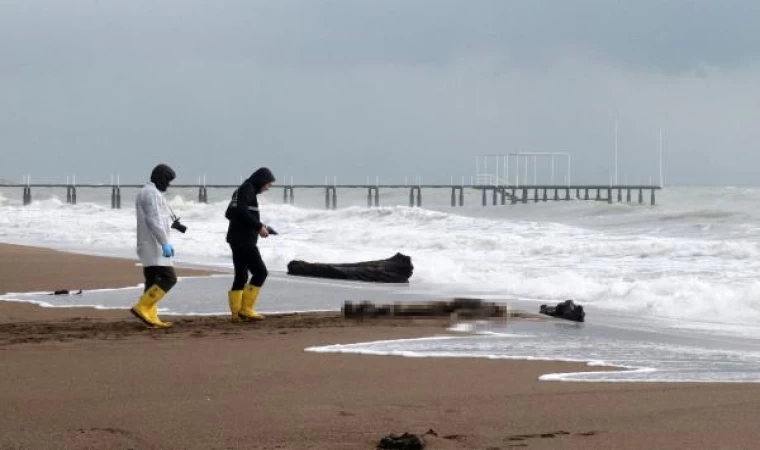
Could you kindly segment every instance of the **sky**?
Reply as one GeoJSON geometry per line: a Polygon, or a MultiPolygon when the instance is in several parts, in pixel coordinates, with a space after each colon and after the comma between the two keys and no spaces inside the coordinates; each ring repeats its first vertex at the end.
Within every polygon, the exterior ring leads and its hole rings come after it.
{"type": "MultiPolygon", "coordinates": [[[[208,183],[235,183],[261,166],[271,167],[280,183],[365,182],[368,177],[386,184],[419,179],[424,183],[468,182],[484,164],[476,164],[477,155],[522,152],[568,152],[572,160],[571,177],[574,183],[607,183],[615,179],[615,147],[618,183],[658,183],[661,129],[665,185],[760,185],[760,3],[756,0],[313,0],[77,0],[0,0],[0,178],[16,182],[29,174],[33,182],[62,182],[74,174],[79,182],[107,182],[117,173],[122,182],[142,182],[156,163],[167,163],[178,172],[178,181],[192,183],[204,175],[208,183]]],[[[538,182],[549,182],[550,158],[536,158],[538,182]]],[[[556,181],[564,183],[565,161],[556,159],[556,181]]],[[[486,166],[495,172],[495,157],[486,166]]],[[[509,177],[514,180],[514,157],[509,177]]]]}

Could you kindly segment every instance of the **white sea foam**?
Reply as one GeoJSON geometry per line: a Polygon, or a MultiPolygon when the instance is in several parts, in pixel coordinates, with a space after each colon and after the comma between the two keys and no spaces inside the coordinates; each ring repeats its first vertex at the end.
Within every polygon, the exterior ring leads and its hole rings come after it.
{"type": "MultiPolygon", "coordinates": [[[[545,324],[518,324],[511,327],[513,333],[467,335],[433,338],[384,341],[312,347],[305,350],[322,353],[345,353],[423,358],[477,358],[499,360],[556,361],[578,363],[605,368],[604,370],[545,374],[539,379],[552,381],[657,382],[760,382],[760,352],[731,348],[730,344],[711,342],[692,343],[689,339],[674,338],[662,333],[607,329],[590,327],[570,328],[545,324]]],[[[691,337],[698,341],[699,336],[695,334],[691,337]]]]}
{"type": "MultiPolygon", "coordinates": [[[[587,307],[587,311],[607,311],[638,318],[669,318],[676,321],[675,328],[718,331],[732,330],[743,336],[756,336],[760,313],[760,249],[760,214],[755,207],[760,198],[760,189],[670,188],[661,193],[658,206],[576,201],[481,207],[477,196],[467,196],[468,207],[450,209],[448,194],[425,194],[426,209],[408,207],[408,191],[382,192],[383,208],[363,208],[366,197],[341,193],[341,205],[355,205],[332,210],[320,209],[320,195],[297,195],[298,207],[279,203],[276,194],[261,197],[263,221],[276,225],[280,235],[261,241],[261,252],[271,271],[285,271],[288,262],[295,259],[323,262],[345,262],[386,258],[399,251],[413,257],[414,270],[411,285],[441,292],[499,298],[517,298],[549,303],[571,298],[587,307]]],[[[80,192],[78,206],[67,205],[58,198],[35,192],[35,201],[25,208],[20,201],[20,189],[0,189],[0,241],[35,245],[94,254],[134,257],[134,210],[128,194],[123,198],[121,211],[110,209],[107,190],[80,192]]],[[[170,192],[170,204],[188,227],[188,234],[173,234],[178,262],[231,268],[231,259],[225,236],[227,223],[223,216],[227,194],[212,192],[212,204],[197,204],[192,191],[170,192]]],[[[593,360],[590,354],[578,359],[593,360]]]]}

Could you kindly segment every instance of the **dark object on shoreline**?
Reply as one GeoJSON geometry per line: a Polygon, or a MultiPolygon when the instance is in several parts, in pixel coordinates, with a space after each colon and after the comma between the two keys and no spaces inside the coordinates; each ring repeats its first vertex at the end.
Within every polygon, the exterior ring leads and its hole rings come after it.
{"type": "Polygon", "coordinates": [[[367,301],[356,304],[349,301],[345,302],[342,310],[344,317],[349,318],[394,317],[449,317],[453,314],[460,318],[507,317],[507,306],[490,302],[485,302],[479,299],[456,298],[451,301],[434,301],[422,303],[396,303],[392,305],[376,305],[367,301]]]}
{"type": "Polygon", "coordinates": [[[278,235],[279,233],[271,227],[270,226],[266,226],[266,229],[269,235],[278,235]]]}
{"type": "Polygon", "coordinates": [[[416,435],[404,432],[404,434],[399,436],[392,434],[382,438],[378,444],[377,449],[380,450],[421,450],[425,448],[425,442],[423,438],[416,435]]]}
{"type": "Polygon", "coordinates": [[[62,289],[64,290],[57,290],[50,294],[48,295],[77,295],[82,294],[82,292],[84,291],[80,290],[77,292],[71,292],[68,290],[62,289]]]}
{"type": "Polygon", "coordinates": [[[541,304],[539,312],[542,314],[573,321],[580,322],[584,322],[585,317],[585,313],[582,306],[576,304],[571,300],[567,300],[560,303],[553,307],[541,304]]]}
{"type": "Polygon", "coordinates": [[[398,252],[393,257],[383,260],[361,262],[355,263],[335,264],[313,263],[297,260],[291,261],[288,265],[288,274],[293,275],[326,278],[388,283],[407,283],[413,272],[413,266],[409,257],[398,252]]]}

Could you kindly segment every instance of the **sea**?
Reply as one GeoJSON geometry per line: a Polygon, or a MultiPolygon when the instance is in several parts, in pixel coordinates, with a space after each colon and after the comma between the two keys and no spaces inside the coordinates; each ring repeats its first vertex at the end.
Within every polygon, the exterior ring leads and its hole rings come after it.
{"type": "MultiPolygon", "coordinates": [[[[615,382],[760,382],[760,188],[721,186],[677,186],[659,190],[653,206],[646,191],[642,205],[636,191],[632,203],[576,200],[510,204],[482,206],[480,192],[466,189],[463,206],[452,207],[450,189],[422,189],[422,207],[409,207],[409,188],[380,189],[379,207],[367,207],[367,190],[338,188],[336,209],[325,209],[324,189],[295,189],[293,205],[285,203],[281,187],[260,196],[262,219],[280,233],[259,243],[270,274],[260,302],[262,312],[339,310],[344,301],[421,301],[465,296],[506,303],[510,308],[536,313],[542,304],[554,305],[569,298],[584,307],[587,316],[584,324],[559,320],[460,323],[445,335],[416,339],[324,346],[306,350],[412,357],[448,357],[571,361],[609,367],[604,371],[544,374],[541,380],[615,382]],[[287,263],[293,260],[332,263],[385,259],[399,252],[411,257],[415,271],[407,285],[385,285],[299,278],[287,275],[287,263]]],[[[21,187],[0,188],[0,242],[32,245],[86,254],[135,258],[135,189],[122,189],[122,209],[110,209],[110,189],[78,188],[78,205],[66,205],[64,189],[33,188],[33,203],[23,207],[21,187]]],[[[226,274],[181,280],[172,299],[162,302],[162,314],[224,314],[232,260],[225,240],[226,224],[224,213],[231,189],[208,189],[208,203],[197,203],[197,189],[168,189],[169,204],[189,230],[172,236],[178,264],[216,269],[226,274]]],[[[88,305],[103,308],[123,308],[133,303],[140,286],[53,297],[42,293],[6,294],[1,299],[32,302],[51,307],[88,305]]]]}

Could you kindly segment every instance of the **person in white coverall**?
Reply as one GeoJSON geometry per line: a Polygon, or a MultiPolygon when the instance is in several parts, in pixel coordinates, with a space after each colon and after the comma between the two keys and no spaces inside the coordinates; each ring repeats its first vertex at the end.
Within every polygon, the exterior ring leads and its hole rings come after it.
{"type": "Polygon", "coordinates": [[[136,200],[137,238],[137,253],[142,264],[145,281],[144,292],[138,302],[131,309],[131,313],[151,328],[167,328],[171,326],[172,322],[164,322],[159,319],[157,305],[171,288],[176,284],[177,278],[173,265],[174,248],[170,242],[170,229],[173,221],[171,212],[163,195],[170,183],[175,177],[175,173],[168,165],[160,164],[152,170],[150,181],[139,191],[136,200]]]}

